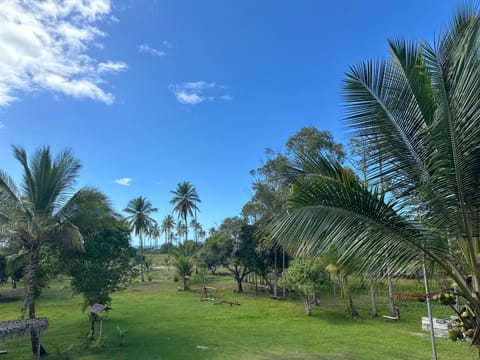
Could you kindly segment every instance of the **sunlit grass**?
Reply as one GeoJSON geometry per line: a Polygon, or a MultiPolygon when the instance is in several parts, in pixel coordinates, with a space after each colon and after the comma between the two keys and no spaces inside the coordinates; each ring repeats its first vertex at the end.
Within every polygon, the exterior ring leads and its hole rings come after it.
{"type": "MultiPolygon", "coordinates": [[[[345,315],[338,296],[334,297],[331,291],[322,298],[324,305],[313,308],[313,317],[305,316],[303,305],[300,301],[277,301],[263,295],[256,297],[252,289],[241,295],[233,292],[234,283],[223,275],[213,284],[221,289],[222,298],[234,302],[238,301],[241,306],[215,305],[207,301],[200,301],[201,279],[193,279],[192,290],[188,292],[177,291],[177,283],[165,279],[174,277],[164,269],[152,272],[153,282],[146,284],[137,284],[125,291],[114,295],[112,309],[103,324],[103,342],[100,347],[82,345],[89,328],[88,317],[81,311],[83,300],[78,296],[72,296],[65,282],[55,282],[44,294],[38,304],[38,316],[47,316],[50,322],[50,327],[41,340],[50,354],[49,359],[210,359],[426,359],[431,358],[430,335],[421,332],[421,317],[426,315],[425,304],[412,300],[401,302],[402,318],[399,323],[389,323],[380,318],[373,319],[368,316],[367,292],[358,288],[355,292],[361,315],[361,319],[349,319],[345,315]],[[117,328],[127,332],[123,339],[119,335],[117,328]]],[[[477,355],[467,343],[454,343],[438,338],[437,343],[440,359],[476,359],[477,355]]],[[[2,359],[32,359],[28,338],[22,338],[0,345],[0,349],[6,348],[9,352],[2,359]]],[[[0,302],[0,320],[19,318],[21,300],[0,302]]],[[[436,316],[449,315],[445,308],[435,305],[436,316]]],[[[383,304],[380,309],[384,315],[389,312],[383,304]]]]}

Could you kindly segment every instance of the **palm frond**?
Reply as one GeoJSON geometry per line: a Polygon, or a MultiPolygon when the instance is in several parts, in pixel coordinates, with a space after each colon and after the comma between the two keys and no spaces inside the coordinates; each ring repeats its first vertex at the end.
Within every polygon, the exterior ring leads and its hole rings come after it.
{"type": "Polygon", "coordinates": [[[269,229],[273,237],[290,252],[300,254],[318,255],[328,251],[334,251],[342,255],[338,261],[345,263],[356,258],[364,259],[362,270],[388,266],[400,269],[406,269],[418,265],[424,252],[434,259],[450,262],[448,250],[438,238],[430,236],[428,246],[425,241],[427,232],[421,225],[399,215],[395,209],[395,204],[386,202],[383,194],[377,190],[370,191],[348,174],[337,180],[325,178],[306,178],[298,179],[293,188],[287,209],[271,223],[269,229]]]}
{"type": "Polygon", "coordinates": [[[59,209],[54,215],[56,223],[62,223],[66,221],[74,224],[83,231],[87,232],[91,229],[99,228],[98,226],[108,225],[116,216],[112,208],[111,202],[105,194],[95,188],[87,187],[83,187],[75,193],[63,207],[59,209]]]}

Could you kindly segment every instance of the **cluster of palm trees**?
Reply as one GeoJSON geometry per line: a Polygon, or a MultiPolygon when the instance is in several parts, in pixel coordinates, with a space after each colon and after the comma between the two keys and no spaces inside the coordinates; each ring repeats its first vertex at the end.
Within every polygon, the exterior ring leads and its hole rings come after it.
{"type": "MultiPolygon", "coordinates": [[[[74,191],[81,164],[70,151],[64,151],[54,157],[48,145],[39,149],[29,158],[24,148],[13,145],[13,154],[22,166],[23,174],[21,183],[19,187],[5,171],[0,171],[0,236],[2,242],[18,253],[11,256],[17,259],[21,257],[26,264],[25,273],[26,294],[22,311],[22,319],[28,313],[28,319],[36,319],[35,299],[41,288],[37,274],[44,248],[50,246],[62,246],[83,248],[83,237],[78,227],[87,228],[119,218],[111,206],[109,199],[102,193],[94,188],[86,187],[74,191]]],[[[126,219],[133,233],[139,237],[141,257],[143,261],[144,236],[159,237],[158,223],[150,216],[157,211],[145,197],[139,197],[130,201],[124,211],[128,214],[126,219]]],[[[171,202],[175,206],[174,210],[186,225],[188,216],[194,217],[193,227],[197,238],[201,227],[196,220],[200,199],[194,186],[188,182],[181,182],[173,193],[175,195],[171,202]]],[[[170,234],[175,222],[169,214],[162,223],[162,231],[170,234]]],[[[38,334],[32,330],[32,351],[45,353],[44,347],[39,346],[38,334]]],[[[141,277],[144,282],[143,263],[141,269],[141,277]]],[[[187,239],[187,231],[185,231],[185,242],[187,239]]]]}
{"type": "Polygon", "coordinates": [[[170,202],[174,206],[172,211],[178,215],[178,222],[175,221],[172,215],[168,215],[163,219],[160,230],[157,222],[151,215],[159,210],[153,207],[150,201],[142,196],[132,199],[123,211],[128,214],[126,218],[131,230],[139,239],[141,281],[144,282],[144,237],[158,238],[161,232],[165,234],[165,243],[170,247],[173,237],[173,230],[177,225],[177,232],[179,236],[184,238],[183,244],[185,245],[188,240],[188,217],[192,218],[190,225],[194,232],[196,242],[200,236],[205,236],[201,226],[197,219],[198,205],[201,201],[195,187],[190,182],[186,181],[178,184],[176,189],[171,191],[174,196],[170,202]]]}

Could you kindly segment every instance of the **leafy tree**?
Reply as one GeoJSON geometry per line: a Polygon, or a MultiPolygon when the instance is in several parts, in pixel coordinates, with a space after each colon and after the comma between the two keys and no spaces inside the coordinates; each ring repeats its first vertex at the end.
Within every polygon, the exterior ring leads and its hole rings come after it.
{"type": "Polygon", "coordinates": [[[304,302],[307,317],[311,315],[311,305],[314,297],[330,283],[329,278],[324,266],[319,258],[306,258],[302,259],[296,259],[291,262],[286,272],[286,282],[290,288],[300,291],[304,296],[304,302]]]}
{"type": "MultiPolygon", "coordinates": [[[[49,147],[44,147],[37,150],[29,161],[26,152],[22,147],[13,146],[14,157],[20,162],[23,169],[23,179],[19,189],[12,179],[4,172],[0,172],[0,217],[1,229],[7,232],[1,236],[17,244],[18,248],[28,253],[28,264],[26,268],[26,295],[22,314],[22,318],[28,308],[28,317],[33,320],[36,316],[35,305],[35,296],[39,286],[37,274],[42,257],[42,250],[47,244],[62,242],[70,246],[81,248],[83,238],[76,225],[69,219],[78,214],[77,219],[87,222],[102,216],[103,207],[97,205],[107,202],[105,196],[96,190],[88,188],[82,188],[71,196],[81,166],[78,160],[74,158],[71,152],[65,151],[53,158],[49,147]]],[[[33,353],[37,354],[39,341],[37,333],[32,330],[31,335],[33,353]]],[[[45,353],[44,348],[40,347],[41,354],[45,353]]]]}
{"type": "Polygon", "coordinates": [[[170,204],[174,205],[173,211],[177,213],[178,217],[182,219],[185,226],[185,238],[184,242],[187,243],[188,231],[188,224],[187,220],[188,216],[192,217],[196,216],[196,212],[199,211],[197,204],[201,202],[200,198],[194,186],[190,182],[186,181],[184,182],[178,183],[177,188],[171,192],[175,196],[171,199],[170,204]]]}
{"type": "Polygon", "coordinates": [[[384,179],[388,187],[382,191],[377,187],[368,187],[349,175],[338,165],[325,158],[315,161],[300,155],[293,172],[297,174],[286,210],[271,225],[272,234],[284,244],[299,252],[315,255],[332,248],[344,255],[339,260],[346,263],[353,255],[363,259],[363,270],[370,271],[386,265],[393,269],[414,270],[425,260],[433,262],[456,282],[459,294],[465,298],[469,313],[474,315],[473,346],[480,347],[480,267],[478,214],[480,207],[480,100],[480,58],[479,53],[480,31],[480,17],[477,9],[465,7],[458,11],[450,27],[444,31],[433,46],[425,42],[419,44],[398,40],[389,40],[391,59],[378,62],[370,61],[349,69],[344,90],[347,109],[347,120],[357,136],[377,139],[377,151],[371,158],[372,162],[384,162],[370,178],[384,179]]]}
{"type": "Polygon", "coordinates": [[[128,215],[126,218],[132,232],[139,237],[140,243],[140,261],[141,281],[144,282],[144,252],[143,235],[148,235],[151,230],[156,223],[156,221],[150,215],[158,210],[152,206],[151,202],[142,196],[141,196],[130,200],[127,206],[124,210],[128,215]]]}
{"type": "MultiPolygon", "coordinates": [[[[324,154],[332,159],[343,161],[345,154],[342,144],[335,142],[332,135],[329,131],[320,131],[312,126],[301,128],[285,142],[286,149],[284,153],[275,152],[269,148],[265,149],[266,161],[262,166],[251,172],[256,178],[252,186],[254,196],[242,207],[242,215],[262,230],[272,217],[279,213],[284,207],[289,189],[289,180],[285,173],[289,163],[289,158],[293,153],[298,152],[309,154],[324,154]]],[[[273,270],[274,276],[273,293],[277,297],[278,263],[280,254],[284,255],[284,249],[275,244],[269,236],[261,236],[257,245],[257,253],[261,258],[257,268],[258,273],[266,282],[270,282],[268,274],[273,270]]]]}
{"type": "Polygon", "coordinates": [[[305,153],[309,154],[322,153],[334,161],[343,162],[346,156],[342,143],[336,143],[331,132],[325,130],[321,131],[312,125],[307,127],[304,127],[287,140],[286,145],[287,151],[287,155],[294,153],[305,153]]]}
{"type": "Polygon", "coordinates": [[[129,283],[135,273],[132,261],[135,251],[130,246],[130,230],[124,222],[112,218],[97,229],[84,233],[84,251],[76,251],[72,249],[62,249],[64,271],[71,277],[71,285],[74,291],[83,295],[88,305],[92,305],[96,303],[105,304],[110,304],[112,293],[122,289],[129,283]]]}
{"type": "Polygon", "coordinates": [[[215,274],[216,270],[221,266],[226,263],[229,256],[231,252],[231,247],[227,246],[228,241],[229,241],[227,236],[219,231],[215,231],[205,242],[204,246],[201,252],[199,257],[200,261],[206,269],[210,270],[212,274],[215,274]]]}
{"type": "Polygon", "coordinates": [[[176,249],[175,245],[172,245],[167,243],[163,243],[160,247],[159,249],[159,253],[162,254],[169,254],[171,249],[176,249]]]}
{"type": "Polygon", "coordinates": [[[225,218],[217,232],[213,232],[213,236],[219,237],[219,245],[221,249],[220,253],[221,258],[224,262],[223,264],[230,273],[237,283],[237,288],[238,292],[243,292],[243,281],[248,274],[255,270],[256,266],[256,254],[255,250],[256,246],[255,227],[246,223],[244,220],[238,217],[225,218]]]}

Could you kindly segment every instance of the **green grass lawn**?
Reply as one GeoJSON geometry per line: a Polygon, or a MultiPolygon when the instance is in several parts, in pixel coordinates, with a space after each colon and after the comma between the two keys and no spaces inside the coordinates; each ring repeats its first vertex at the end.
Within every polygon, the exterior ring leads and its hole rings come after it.
{"type": "MultiPolygon", "coordinates": [[[[397,323],[386,322],[382,319],[373,319],[368,316],[368,304],[362,305],[361,293],[357,295],[360,305],[361,319],[347,319],[338,298],[330,296],[324,298],[325,305],[313,308],[313,316],[305,317],[303,305],[300,301],[277,301],[265,296],[255,296],[252,290],[240,296],[232,291],[233,282],[226,282],[226,277],[219,277],[214,285],[222,288],[222,298],[235,302],[239,300],[240,306],[214,305],[208,301],[200,302],[201,286],[200,282],[192,284],[192,290],[188,292],[177,291],[177,283],[167,279],[172,275],[162,270],[157,270],[152,274],[154,281],[145,285],[137,284],[125,291],[114,295],[111,310],[103,325],[103,343],[99,346],[87,347],[84,343],[89,327],[87,316],[81,312],[82,297],[72,295],[65,282],[55,282],[46,290],[38,304],[38,316],[47,316],[51,325],[42,337],[42,342],[49,353],[48,359],[137,359],[367,359],[430,359],[431,355],[429,333],[421,333],[421,317],[426,315],[426,305],[412,300],[401,303],[402,319],[397,323]],[[127,332],[123,340],[118,334],[117,327],[127,332]]],[[[477,353],[465,342],[454,343],[443,339],[437,339],[439,359],[478,359],[477,353]]],[[[0,349],[9,350],[2,360],[32,359],[28,338],[19,338],[0,345],[0,349]]],[[[0,302],[0,321],[18,318],[22,300],[7,301],[3,295],[0,302]]],[[[435,305],[436,316],[449,316],[446,308],[435,305]]],[[[383,314],[388,313],[384,305],[383,314]]]]}

